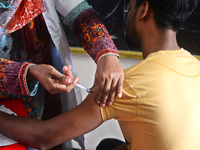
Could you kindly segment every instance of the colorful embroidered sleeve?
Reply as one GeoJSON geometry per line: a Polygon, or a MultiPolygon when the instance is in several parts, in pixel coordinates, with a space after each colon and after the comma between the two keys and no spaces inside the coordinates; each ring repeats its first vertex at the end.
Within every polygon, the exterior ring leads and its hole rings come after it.
{"type": "Polygon", "coordinates": [[[33,96],[36,94],[38,83],[37,81],[34,81],[28,85],[26,81],[26,77],[28,68],[33,64],[25,62],[26,63],[21,63],[7,60],[2,58],[0,58],[0,91],[16,94],[23,95],[33,96]]]}
{"type": "Polygon", "coordinates": [[[65,17],[64,21],[70,26],[72,31],[75,35],[81,42],[83,47],[92,58],[97,63],[100,58],[106,55],[115,55],[119,57],[118,51],[106,28],[99,17],[96,11],[90,7],[86,1],[84,1],[78,5],[65,17]]]}

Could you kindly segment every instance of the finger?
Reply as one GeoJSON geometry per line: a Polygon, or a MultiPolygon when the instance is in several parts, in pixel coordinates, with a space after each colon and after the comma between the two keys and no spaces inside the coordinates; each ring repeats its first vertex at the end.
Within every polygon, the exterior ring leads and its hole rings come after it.
{"type": "Polygon", "coordinates": [[[118,98],[121,98],[122,96],[123,82],[124,78],[120,77],[122,78],[119,78],[117,85],[117,94],[118,98]]]}
{"type": "Polygon", "coordinates": [[[67,65],[69,66],[64,66],[62,70],[63,70],[63,74],[66,74],[64,73],[71,69],[71,65],[67,65]]]}
{"type": "Polygon", "coordinates": [[[63,71],[64,75],[65,75],[71,78],[72,81],[73,79],[74,78],[72,73],[70,69],[71,69],[71,66],[65,66],[67,67],[63,68],[63,71]]]}
{"type": "MultiPolygon", "coordinates": [[[[91,88],[91,89],[95,88],[96,86],[98,87],[96,89],[100,89],[98,88],[100,86],[97,86],[98,84],[98,70],[96,70],[95,75],[95,77],[93,85],[91,88]]],[[[100,104],[101,103],[98,97],[98,96],[96,98],[97,105],[98,104],[100,104]]],[[[96,90],[96,93],[97,95],[99,94],[99,90],[96,90]]]]}
{"type": "Polygon", "coordinates": [[[102,99],[103,89],[104,91],[104,85],[105,81],[104,78],[100,77],[102,78],[98,78],[98,88],[97,99],[97,103],[100,104],[102,99]]]}
{"type": "Polygon", "coordinates": [[[111,84],[112,80],[106,80],[103,91],[101,101],[101,105],[102,107],[105,106],[106,102],[107,102],[109,97],[111,84]]]}
{"type": "Polygon", "coordinates": [[[71,70],[68,70],[65,75],[66,76],[70,78],[71,78],[72,81],[73,79],[74,78],[72,73],[71,70]]]}
{"type": "Polygon", "coordinates": [[[52,71],[52,76],[51,74],[52,79],[55,79],[59,81],[64,84],[66,84],[70,83],[73,78],[72,77],[74,76],[70,77],[72,76],[67,76],[61,73],[55,69],[52,71]]]}
{"type": "Polygon", "coordinates": [[[113,101],[114,103],[114,98],[117,92],[116,89],[117,91],[117,80],[113,80],[111,85],[110,90],[108,102],[108,105],[112,105],[113,101]]]}
{"type": "MultiPolygon", "coordinates": [[[[97,89],[99,89],[98,82],[98,70],[96,70],[95,75],[95,79],[93,84],[92,89],[97,86],[97,89]]],[[[96,101],[99,105],[100,103],[98,96],[99,90],[97,90],[96,93],[97,94],[96,101]]]]}
{"type": "Polygon", "coordinates": [[[67,90],[68,92],[72,90],[76,85],[78,83],[79,79],[77,76],[75,79],[74,77],[74,79],[70,84],[66,85],[67,90]]]}
{"type": "Polygon", "coordinates": [[[74,79],[70,84],[70,85],[75,86],[79,80],[79,78],[77,77],[75,78],[74,79]]]}
{"type": "Polygon", "coordinates": [[[71,70],[70,71],[71,67],[72,66],[64,66],[63,69],[63,74],[69,76],[73,76],[71,70]]]}
{"type": "Polygon", "coordinates": [[[54,85],[55,89],[54,87],[55,90],[53,90],[57,92],[55,93],[64,92],[69,93],[75,86],[77,83],[79,79],[77,78],[75,78],[72,82],[66,85],[59,82],[60,81],[55,81],[54,85]]]}

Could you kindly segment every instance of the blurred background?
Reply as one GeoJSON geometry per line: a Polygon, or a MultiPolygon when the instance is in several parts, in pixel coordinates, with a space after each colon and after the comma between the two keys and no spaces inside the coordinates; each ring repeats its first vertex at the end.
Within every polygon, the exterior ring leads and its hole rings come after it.
{"type": "MultiPolygon", "coordinates": [[[[89,4],[91,4],[93,7],[98,13],[103,22],[119,50],[134,51],[141,51],[138,49],[133,49],[127,46],[125,40],[126,31],[125,27],[125,23],[127,12],[127,1],[125,0],[87,0],[89,4]]],[[[186,21],[179,32],[178,31],[177,40],[179,44],[181,48],[182,47],[183,47],[195,55],[200,55],[200,4],[199,4],[196,9],[193,13],[186,21]]],[[[81,44],[74,36],[71,32],[67,32],[67,36],[69,41],[70,46],[75,47],[82,47],[81,44]]],[[[66,28],[67,31],[70,28],[66,28]]]]}

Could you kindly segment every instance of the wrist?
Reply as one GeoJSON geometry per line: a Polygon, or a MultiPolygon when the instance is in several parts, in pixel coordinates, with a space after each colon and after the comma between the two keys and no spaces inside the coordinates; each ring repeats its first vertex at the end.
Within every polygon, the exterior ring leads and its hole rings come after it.
{"type": "Polygon", "coordinates": [[[112,55],[113,56],[117,56],[115,57],[119,58],[119,54],[117,50],[113,49],[105,49],[103,50],[102,50],[98,53],[96,57],[95,62],[98,63],[98,61],[102,58],[106,56],[112,55]]]}
{"type": "Polygon", "coordinates": [[[116,55],[112,54],[108,54],[106,55],[105,55],[99,58],[97,64],[103,62],[111,61],[115,61],[119,62],[119,57],[116,55]]]}
{"type": "Polygon", "coordinates": [[[34,75],[36,68],[35,70],[36,65],[35,64],[31,64],[33,65],[30,65],[27,71],[27,76],[26,77],[27,81],[30,80],[36,80],[35,75],[34,75]]]}

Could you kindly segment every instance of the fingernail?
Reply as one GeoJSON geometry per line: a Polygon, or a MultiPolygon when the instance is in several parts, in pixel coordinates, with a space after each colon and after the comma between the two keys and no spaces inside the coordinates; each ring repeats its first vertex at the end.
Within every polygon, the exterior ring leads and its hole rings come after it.
{"type": "Polygon", "coordinates": [[[122,96],[122,94],[118,94],[118,97],[121,98],[122,96]]]}
{"type": "Polygon", "coordinates": [[[70,81],[67,77],[63,77],[63,82],[65,82],[69,83],[70,81]]]}
{"type": "Polygon", "coordinates": [[[112,104],[112,102],[109,102],[109,106],[113,105],[112,104]]]}
{"type": "Polygon", "coordinates": [[[100,104],[100,101],[97,101],[98,104],[100,104]]]}
{"type": "Polygon", "coordinates": [[[102,107],[105,107],[105,104],[101,104],[102,107]]]}

